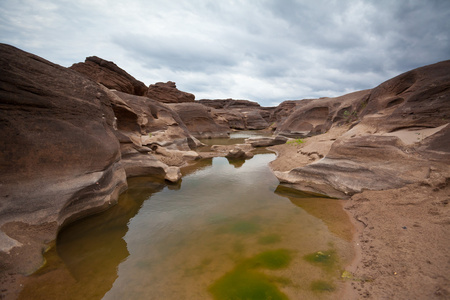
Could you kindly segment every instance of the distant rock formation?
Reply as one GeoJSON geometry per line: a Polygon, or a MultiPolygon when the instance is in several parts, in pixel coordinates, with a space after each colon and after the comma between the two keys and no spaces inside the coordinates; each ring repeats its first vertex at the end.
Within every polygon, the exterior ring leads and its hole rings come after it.
{"type": "Polygon", "coordinates": [[[73,64],[70,68],[86,76],[96,82],[101,84],[110,89],[114,89],[126,93],[141,96],[146,94],[147,88],[143,82],[137,80],[132,76],[112,62],[100,58],[95,56],[87,57],[84,63],[79,63],[73,64]]]}
{"type": "Polygon", "coordinates": [[[204,99],[198,100],[198,102],[204,105],[218,109],[236,109],[241,108],[239,109],[252,107],[255,108],[260,108],[260,106],[257,102],[246,100],[235,100],[230,98],[228,99],[214,99],[216,100],[204,99]]]}
{"type": "Polygon", "coordinates": [[[222,99],[213,100],[205,99],[197,100],[197,102],[212,108],[211,113],[218,124],[229,127],[230,129],[245,130],[259,130],[268,128],[272,119],[272,113],[275,108],[263,108],[258,103],[246,100],[222,99]]]}
{"type": "Polygon", "coordinates": [[[149,85],[146,96],[157,101],[164,103],[174,103],[193,102],[195,101],[195,97],[193,94],[181,91],[177,89],[175,82],[169,81],[165,83],[161,82],[149,85]]]}
{"type": "Polygon", "coordinates": [[[210,109],[207,107],[198,103],[180,103],[178,104],[171,104],[169,105],[173,110],[177,112],[183,122],[188,128],[190,133],[197,138],[225,138],[229,136],[229,128],[221,125],[217,124],[213,117],[210,113],[210,109]]]}

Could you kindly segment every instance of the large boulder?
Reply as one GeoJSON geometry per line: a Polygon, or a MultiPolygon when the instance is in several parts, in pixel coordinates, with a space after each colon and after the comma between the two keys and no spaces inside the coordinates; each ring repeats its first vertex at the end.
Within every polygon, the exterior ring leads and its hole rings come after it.
{"type": "Polygon", "coordinates": [[[165,83],[161,82],[158,82],[149,86],[146,95],[148,97],[163,103],[172,103],[195,102],[195,95],[185,92],[178,90],[175,82],[169,81],[165,83]]]}
{"type": "Polygon", "coordinates": [[[0,44],[0,162],[2,169],[0,176],[0,269],[13,272],[30,272],[42,263],[41,255],[46,243],[56,238],[57,231],[65,224],[78,218],[103,210],[116,203],[118,194],[126,188],[125,172],[120,163],[120,148],[119,143],[113,132],[114,118],[110,97],[99,85],[76,71],[59,66],[41,58],[8,45],[0,44]]]}
{"type": "Polygon", "coordinates": [[[288,140],[288,138],[281,136],[277,136],[273,137],[269,137],[253,138],[246,139],[244,143],[249,144],[253,147],[268,147],[276,145],[285,144],[288,140]]]}
{"type": "Polygon", "coordinates": [[[187,127],[192,135],[197,138],[225,138],[229,136],[229,128],[221,125],[217,124],[210,112],[211,109],[201,104],[197,103],[180,103],[178,104],[171,104],[169,105],[180,117],[183,122],[187,127]]]}
{"type": "Polygon", "coordinates": [[[95,56],[91,56],[86,58],[84,63],[79,63],[73,64],[70,68],[86,76],[96,82],[101,84],[110,89],[112,89],[130,94],[139,95],[145,95],[147,91],[146,85],[142,82],[137,80],[132,76],[112,62],[100,58],[95,56]]]}

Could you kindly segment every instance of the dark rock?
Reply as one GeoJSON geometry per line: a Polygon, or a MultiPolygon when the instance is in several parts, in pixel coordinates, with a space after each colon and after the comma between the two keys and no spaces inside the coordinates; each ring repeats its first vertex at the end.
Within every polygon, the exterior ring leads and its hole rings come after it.
{"type": "Polygon", "coordinates": [[[431,161],[434,161],[445,164],[450,165],[450,123],[442,129],[436,133],[427,138],[422,141],[418,147],[418,150],[423,157],[431,161]]]}
{"type": "Polygon", "coordinates": [[[196,97],[191,93],[183,92],[177,89],[175,82],[168,81],[167,83],[160,82],[150,85],[147,91],[146,96],[157,101],[164,103],[173,103],[194,102],[196,97]]]}
{"type": "Polygon", "coordinates": [[[78,63],[71,66],[70,68],[105,86],[110,89],[113,89],[130,94],[139,95],[145,95],[147,91],[146,85],[142,82],[137,80],[132,76],[112,62],[104,60],[95,56],[87,57],[84,63],[78,63]]]}
{"type": "Polygon", "coordinates": [[[305,99],[303,100],[290,100],[284,101],[277,106],[273,111],[273,115],[272,118],[275,122],[275,129],[283,123],[296,109],[298,105],[305,105],[313,100],[309,100],[305,99]]]}

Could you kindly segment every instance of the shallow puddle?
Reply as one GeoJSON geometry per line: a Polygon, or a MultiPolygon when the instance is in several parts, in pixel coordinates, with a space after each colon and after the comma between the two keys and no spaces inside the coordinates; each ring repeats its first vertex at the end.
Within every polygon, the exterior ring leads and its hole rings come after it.
{"type": "Polygon", "coordinates": [[[348,218],[337,200],[313,197],[280,186],[267,165],[275,158],[275,154],[258,154],[237,168],[225,158],[216,158],[200,162],[196,167],[183,170],[184,176],[181,184],[168,186],[151,178],[129,178],[129,189],[119,198],[119,204],[106,212],[77,222],[64,229],[60,234],[55,247],[46,254],[47,265],[30,277],[21,295],[21,299],[336,299],[342,291],[343,282],[339,280],[343,269],[353,257],[351,242],[352,227],[348,218]]]}

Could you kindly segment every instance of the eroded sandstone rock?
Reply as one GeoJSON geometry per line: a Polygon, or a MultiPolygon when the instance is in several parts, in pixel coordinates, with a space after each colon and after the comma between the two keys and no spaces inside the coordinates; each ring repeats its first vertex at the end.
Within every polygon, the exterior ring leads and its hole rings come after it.
{"type": "Polygon", "coordinates": [[[229,127],[230,129],[245,130],[259,130],[268,128],[273,119],[273,112],[275,108],[269,108],[261,107],[258,103],[246,100],[222,99],[211,100],[207,99],[203,99],[196,102],[212,108],[210,112],[217,123],[223,126],[229,127]]]}
{"type": "Polygon", "coordinates": [[[366,108],[361,112],[362,118],[362,124],[373,127],[375,131],[390,132],[407,128],[417,129],[420,128],[434,128],[450,122],[450,93],[448,92],[450,88],[450,60],[448,60],[412,70],[397,76],[381,84],[372,91],[367,101],[366,108]]]}
{"type": "Polygon", "coordinates": [[[201,144],[191,133],[178,114],[170,106],[148,98],[149,97],[131,95],[119,92],[114,92],[115,96],[111,97],[113,100],[113,109],[116,116],[117,132],[126,138],[118,136],[122,143],[127,142],[133,142],[137,147],[146,145],[157,144],[169,148],[187,151],[194,149],[201,144]]]}
{"type": "Polygon", "coordinates": [[[429,173],[429,162],[407,152],[408,148],[396,137],[366,135],[355,138],[337,140],[332,146],[330,151],[325,158],[303,167],[293,169],[287,172],[274,172],[282,183],[290,184],[298,189],[328,195],[333,197],[344,198],[367,189],[374,190],[383,190],[402,187],[407,184],[425,180],[429,173]]]}
{"type": "Polygon", "coordinates": [[[229,159],[248,159],[253,157],[254,156],[252,152],[250,151],[245,151],[239,147],[235,147],[235,148],[230,150],[226,155],[225,157],[229,159]]]}
{"type": "Polygon", "coordinates": [[[201,104],[197,103],[180,103],[178,104],[170,104],[169,106],[179,115],[181,119],[188,129],[191,134],[197,138],[214,138],[229,137],[229,128],[220,125],[216,123],[207,107],[201,104]]]}
{"type": "Polygon", "coordinates": [[[332,122],[331,126],[340,126],[346,115],[352,116],[356,111],[351,129],[336,140],[325,157],[306,166],[293,169],[287,172],[275,172],[281,182],[299,189],[321,193],[336,197],[344,197],[367,190],[383,190],[397,188],[413,183],[426,183],[432,172],[448,173],[450,151],[448,140],[450,130],[449,97],[448,89],[450,85],[450,61],[445,61],[440,63],[412,70],[387,81],[361,97],[351,97],[360,100],[348,102],[351,106],[345,107],[341,101],[336,104],[337,110],[324,124],[325,108],[330,106],[321,105],[320,101],[312,101],[303,107],[298,107],[294,115],[287,118],[280,131],[293,134],[287,125],[313,132],[317,126],[327,125],[328,120],[332,122]],[[344,109],[352,113],[348,114],[342,113],[344,109]]]}
{"type": "Polygon", "coordinates": [[[267,147],[276,145],[285,144],[288,140],[288,138],[281,136],[277,136],[273,137],[252,138],[246,139],[245,142],[249,144],[253,147],[267,147]]]}
{"type": "Polygon", "coordinates": [[[164,103],[177,103],[190,102],[194,102],[195,98],[193,94],[181,91],[176,88],[175,82],[169,81],[165,83],[160,82],[150,85],[147,91],[146,96],[157,101],[164,103]]]}
{"type": "Polygon", "coordinates": [[[181,179],[181,172],[178,168],[191,158],[180,153],[191,153],[190,149],[194,149],[201,144],[196,138],[192,136],[183,122],[176,112],[166,105],[157,101],[141,96],[137,96],[119,92],[114,92],[112,105],[116,116],[116,135],[121,143],[122,163],[128,177],[150,175],[162,177],[171,182],[176,182],[181,179]]]}
{"type": "Polygon", "coordinates": [[[333,98],[323,98],[310,100],[290,101],[280,105],[285,108],[279,112],[283,114],[279,120],[275,134],[291,137],[305,137],[313,135],[325,133],[334,125],[338,125],[346,123],[350,123],[358,119],[358,115],[363,108],[370,94],[370,90],[364,90],[333,98]],[[295,109],[291,114],[288,113],[289,109],[295,109]],[[288,117],[284,117],[287,113],[288,117]]]}
{"type": "Polygon", "coordinates": [[[112,89],[130,94],[139,95],[145,95],[147,91],[147,88],[143,82],[137,80],[132,76],[112,62],[100,58],[95,56],[87,57],[84,63],[79,63],[73,64],[70,68],[105,86],[110,89],[112,89]]]}
{"type": "Polygon", "coordinates": [[[17,239],[19,248],[4,247],[0,248],[1,268],[20,272],[31,271],[39,265],[40,260],[24,259],[23,255],[40,256],[45,243],[55,238],[58,229],[65,223],[102,210],[116,203],[118,194],[126,188],[126,179],[124,170],[120,164],[120,152],[119,143],[113,132],[114,113],[111,107],[111,99],[99,85],[75,71],[57,65],[8,45],[0,44],[0,161],[3,169],[0,175],[0,195],[1,199],[0,214],[0,228],[9,241],[17,239]],[[7,224],[20,224],[24,228],[44,228],[40,238],[24,235],[6,228],[14,228],[7,224]],[[5,254],[15,250],[13,258],[5,254]]]}

